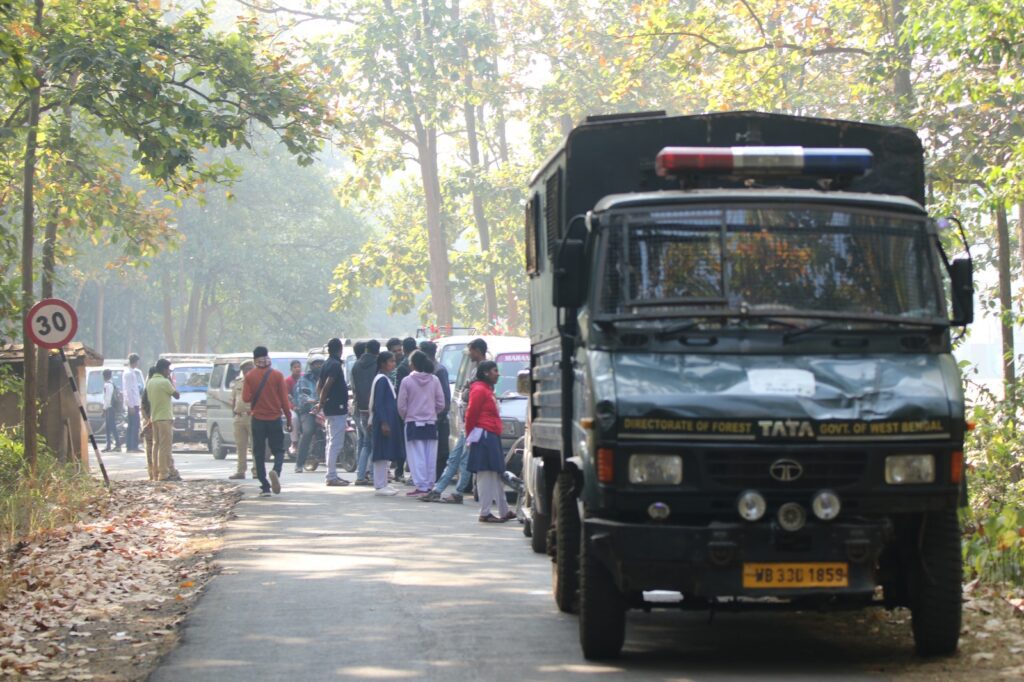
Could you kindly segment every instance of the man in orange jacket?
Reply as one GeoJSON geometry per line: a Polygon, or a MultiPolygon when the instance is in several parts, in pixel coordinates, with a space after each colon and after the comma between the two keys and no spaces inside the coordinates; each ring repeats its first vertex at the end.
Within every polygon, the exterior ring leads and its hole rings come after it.
{"type": "Polygon", "coordinates": [[[292,432],[291,411],[292,407],[288,397],[283,374],[272,368],[267,347],[257,346],[253,352],[255,368],[246,373],[243,388],[243,401],[250,404],[252,427],[252,451],[261,488],[260,497],[269,497],[272,490],[275,495],[281,491],[280,480],[284,457],[284,434],[281,424],[281,415],[285,416],[288,432],[292,432]],[[264,459],[267,442],[274,457],[273,469],[269,472],[269,482],[264,459]]]}

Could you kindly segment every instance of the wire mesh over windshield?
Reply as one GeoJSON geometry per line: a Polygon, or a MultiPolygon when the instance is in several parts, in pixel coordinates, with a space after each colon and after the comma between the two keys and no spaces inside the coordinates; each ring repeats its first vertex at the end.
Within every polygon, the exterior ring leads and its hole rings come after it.
{"type": "Polygon", "coordinates": [[[770,206],[662,211],[630,216],[607,231],[599,303],[602,313],[676,311],[690,307],[740,309],[780,313],[789,310],[928,318],[941,317],[940,292],[933,273],[932,250],[924,220],[846,208],[770,206]]]}

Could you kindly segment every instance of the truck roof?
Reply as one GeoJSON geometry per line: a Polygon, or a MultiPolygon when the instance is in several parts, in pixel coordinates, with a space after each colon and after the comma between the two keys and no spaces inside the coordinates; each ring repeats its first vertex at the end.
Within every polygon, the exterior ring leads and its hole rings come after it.
{"type": "Polygon", "coordinates": [[[688,203],[760,202],[798,202],[856,205],[909,212],[920,215],[926,215],[924,208],[916,202],[906,197],[858,192],[828,192],[817,190],[757,189],[735,190],[710,189],[706,190],[678,190],[615,194],[602,198],[595,207],[595,212],[643,205],[648,206],[688,203]]]}
{"type": "MultiPolygon", "coordinates": [[[[872,170],[864,176],[850,179],[845,188],[851,192],[904,196],[923,206],[925,202],[923,147],[915,132],[907,128],[850,121],[744,111],[681,116],[668,116],[660,113],[592,118],[573,129],[560,147],[530,181],[535,191],[558,195],[562,221],[593,208],[600,199],[611,194],[679,189],[679,179],[659,177],[655,171],[655,159],[659,151],[668,146],[742,146],[746,145],[867,148],[874,156],[872,170]],[[552,174],[558,176],[552,189],[552,174]]],[[[743,189],[743,177],[708,175],[698,178],[698,187],[743,189]]],[[[817,177],[773,177],[772,185],[796,189],[818,189],[817,177]]]]}

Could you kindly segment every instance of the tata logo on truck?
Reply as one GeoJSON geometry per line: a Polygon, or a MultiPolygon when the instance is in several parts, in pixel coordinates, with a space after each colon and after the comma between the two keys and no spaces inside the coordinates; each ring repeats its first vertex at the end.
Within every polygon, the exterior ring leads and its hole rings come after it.
{"type": "Polygon", "coordinates": [[[769,468],[769,472],[772,478],[781,482],[790,482],[795,481],[801,477],[803,472],[803,467],[799,462],[789,459],[780,459],[773,462],[769,468]]]}
{"type": "Polygon", "coordinates": [[[762,437],[815,438],[815,433],[810,421],[790,420],[760,420],[757,422],[762,437]]]}

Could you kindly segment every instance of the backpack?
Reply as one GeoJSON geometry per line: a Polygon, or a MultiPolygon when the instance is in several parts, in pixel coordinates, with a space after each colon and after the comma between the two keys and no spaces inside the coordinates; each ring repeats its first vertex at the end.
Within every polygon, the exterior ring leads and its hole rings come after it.
{"type": "Polygon", "coordinates": [[[115,411],[115,413],[121,413],[124,409],[123,392],[112,382],[112,386],[113,390],[111,398],[111,409],[115,411]]]}

